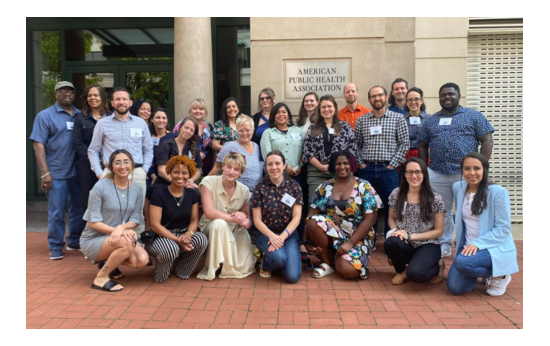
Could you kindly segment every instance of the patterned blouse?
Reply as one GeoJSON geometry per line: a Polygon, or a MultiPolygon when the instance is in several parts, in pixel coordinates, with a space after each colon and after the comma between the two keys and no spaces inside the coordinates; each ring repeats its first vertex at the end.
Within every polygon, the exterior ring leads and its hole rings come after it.
{"type": "MultiPolygon", "coordinates": [[[[302,158],[304,164],[308,163],[313,157],[317,158],[320,162],[329,161],[329,157],[325,156],[323,133],[321,133],[312,139],[311,133],[314,126],[312,124],[309,128],[305,137],[303,154],[302,158]]],[[[335,135],[333,146],[331,152],[332,153],[342,150],[347,149],[357,158],[357,147],[353,131],[348,123],[343,121],[340,121],[341,130],[340,135],[335,135]]]]}
{"type": "Polygon", "coordinates": [[[214,125],[213,140],[219,140],[221,145],[223,146],[226,142],[234,141],[238,139],[238,134],[236,130],[235,130],[224,122],[220,120],[218,120],[214,125]]]}
{"type": "MultiPolygon", "coordinates": [[[[422,221],[420,210],[420,205],[411,203],[405,202],[405,209],[403,221],[399,221],[396,216],[397,228],[412,233],[421,233],[435,229],[434,228],[435,215],[443,211],[444,211],[444,205],[441,196],[434,192],[434,201],[432,205],[432,209],[434,214],[434,220],[427,222],[422,221]]],[[[388,203],[395,213],[396,209],[396,204],[399,188],[395,188],[390,195],[388,203]]],[[[426,244],[440,244],[439,238],[421,241],[412,241],[412,246],[416,248],[426,244]]]]}
{"type": "MultiPolygon", "coordinates": [[[[210,153],[212,149],[213,133],[214,133],[213,126],[209,123],[203,120],[203,133],[202,137],[199,133],[199,137],[198,146],[200,151],[206,156],[210,153]]],[[[173,132],[175,133],[179,133],[179,130],[183,121],[183,119],[174,127],[173,132]]]]}
{"type": "Polygon", "coordinates": [[[260,207],[262,211],[262,221],[270,230],[277,234],[282,233],[288,225],[292,219],[292,208],[281,201],[284,195],[288,194],[296,199],[295,203],[302,205],[304,204],[302,192],[298,183],[293,179],[285,178],[279,186],[275,185],[268,177],[256,185],[251,198],[250,203],[252,208],[260,207]]]}

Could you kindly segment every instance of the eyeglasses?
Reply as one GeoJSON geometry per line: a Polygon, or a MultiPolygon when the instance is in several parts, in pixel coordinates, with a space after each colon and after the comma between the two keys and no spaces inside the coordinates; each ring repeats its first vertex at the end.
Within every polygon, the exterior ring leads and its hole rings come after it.
{"type": "Polygon", "coordinates": [[[377,98],[384,98],[385,96],[385,94],[383,93],[375,95],[370,95],[370,98],[374,99],[377,98]]]}
{"type": "Polygon", "coordinates": [[[421,98],[410,98],[412,99],[408,99],[405,101],[410,102],[418,102],[422,100],[421,98]]]}
{"type": "Polygon", "coordinates": [[[113,162],[113,166],[119,166],[123,164],[126,165],[130,165],[131,163],[131,161],[129,160],[124,160],[122,161],[118,160],[113,162]]]}
{"type": "Polygon", "coordinates": [[[271,100],[271,97],[269,96],[265,97],[261,97],[259,98],[261,102],[262,101],[267,101],[271,100]]]}
{"type": "Polygon", "coordinates": [[[61,94],[74,94],[75,92],[74,90],[70,89],[58,89],[57,92],[61,94]]]}
{"type": "Polygon", "coordinates": [[[424,173],[420,170],[416,170],[418,171],[405,171],[405,175],[409,177],[410,177],[414,175],[418,176],[422,176],[423,174],[424,173]]]}

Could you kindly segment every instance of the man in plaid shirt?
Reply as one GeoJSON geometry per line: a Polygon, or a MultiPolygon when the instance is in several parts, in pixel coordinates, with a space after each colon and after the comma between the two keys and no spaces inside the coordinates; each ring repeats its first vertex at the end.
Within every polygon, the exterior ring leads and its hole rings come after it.
{"type": "MultiPolygon", "coordinates": [[[[397,169],[404,161],[409,148],[409,137],[407,124],[402,114],[390,111],[385,107],[388,97],[387,92],[383,86],[374,86],[369,90],[368,97],[373,111],[363,115],[358,119],[355,129],[355,137],[357,142],[359,171],[357,175],[371,184],[377,192],[385,206],[387,206],[389,195],[399,184],[399,178],[397,169]]],[[[388,217],[389,213],[386,207],[384,233],[389,232],[388,217]]]]}

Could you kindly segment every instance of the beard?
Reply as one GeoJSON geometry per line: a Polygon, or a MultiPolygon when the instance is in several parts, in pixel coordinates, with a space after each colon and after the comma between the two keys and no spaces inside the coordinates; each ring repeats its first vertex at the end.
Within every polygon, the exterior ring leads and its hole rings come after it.
{"type": "Polygon", "coordinates": [[[122,115],[127,113],[129,111],[129,107],[125,106],[119,106],[116,108],[115,109],[117,113],[122,115]]]}

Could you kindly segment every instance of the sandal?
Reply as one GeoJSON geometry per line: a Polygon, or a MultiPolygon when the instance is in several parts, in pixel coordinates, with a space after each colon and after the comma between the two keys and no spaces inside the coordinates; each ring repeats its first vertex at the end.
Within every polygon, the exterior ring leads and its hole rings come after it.
{"type": "Polygon", "coordinates": [[[91,288],[105,291],[110,292],[119,292],[124,289],[122,288],[114,290],[112,288],[120,284],[115,281],[111,280],[109,280],[102,286],[97,286],[94,284],[91,285],[91,288]]]}
{"type": "Polygon", "coordinates": [[[325,263],[323,263],[313,270],[312,277],[317,279],[320,278],[333,274],[335,271],[335,270],[325,263]],[[320,268],[322,268],[325,270],[320,270],[320,268]]]}
{"type": "Polygon", "coordinates": [[[264,257],[263,256],[261,261],[260,268],[260,276],[264,278],[271,278],[272,274],[271,271],[264,270],[263,267],[263,261],[264,257]]]}
{"type": "MultiPolygon", "coordinates": [[[[113,270],[109,274],[110,279],[116,280],[121,279],[123,278],[123,274],[119,269],[118,267],[113,270]]],[[[107,261],[102,261],[98,263],[98,268],[101,269],[102,269],[106,262],[107,261]]]]}

